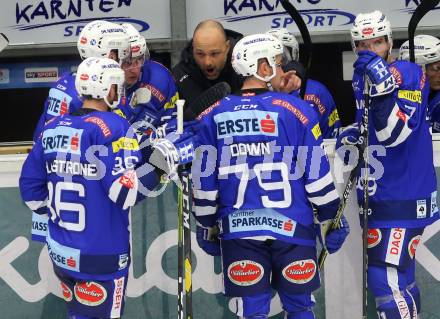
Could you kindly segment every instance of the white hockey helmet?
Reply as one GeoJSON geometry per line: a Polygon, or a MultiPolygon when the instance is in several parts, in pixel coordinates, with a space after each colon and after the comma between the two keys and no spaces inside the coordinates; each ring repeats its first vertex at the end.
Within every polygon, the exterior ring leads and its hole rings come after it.
{"type": "Polygon", "coordinates": [[[262,81],[269,82],[276,74],[276,57],[279,55],[283,55],[283,46],[280,40],[269,34],[256,34],[252,35],[246,36],[237,42],[233,49],[231,62],[235,72],[245,77],[254,76],[262,81]],[[258,70],[258,60],[266,58],[274,73],[270,77],[263,78],[257,74],[258,70]]]}
{"type": "Polygon", "coordinates": [[[281,41],[285,49],[286,49],[284,53],[285,55],[286,62],[288,62],[292,60],[297,61],[298,61],[299,57],[299,45],[297,40],[296,39],[294,34],[287,29],[285,28],[278,28],[274,29],[270,29],[265,33],[270,34],[274,36],[281,41]]]}
{"type": "MultiPolygon", "coordinates": [[[[424,65],[439,61],[440,61],[440,40],[434,36],[428,35],[417,35],[414,39],[414,44],[415,62],[420,65],[424,65]]],[[[409,49],[409,41],[405,41],[402,45],[399,50],[399,58],[402,60],[408,60],[408,62],[410,58],[409,49]]]]}
{"type": "Polygon", "coordinates": [[[393,44],[392,37],[392,32],[391,25],[389,21],[385,15],[380,11],[377,10],[369,13],[361,13],[357,15],[353,25],[351,29],[352,47],[354,52],[357,53],[356,46],[356,42],[363,40],[371,39],[383,36],[386,36],[390,45],[390,53],[393,44]]]}
{"type": "Polygon", "coordinates": [[[125,30],[127,33],[129,37],[129,41],[131,46],[131,50],[132,58],[143,57],[147,60],[150,58],[150,54],[145,39],[133,25],[128,23],[123,23],[122,26],[125,30]]]}
{"type": "Polygon", "coordinates": [[[111,51],[115,50],[117,53],[118,62],[121,64],[123,62],[131,59],[131,51],[128,33],[119,25],[108,21],[96,20],[87,24],[80,33],[77,44],[78,50],[82,60],[91,57],[97,57],[108,58],[111,51]]]}
{"type": "Polygon", "coordinates": [[[115,108],[119,103],[124,90],[125,73],[118,64],[114,60],[107,58],[99,58],[91,57],[84,60],[78,67],[75,80],[75,88],[80,96],[89,97],[96,99],[104,99],[105,103],[111,108],[115,108]],[[106,99],[113,84],[116,84],[118,100],[111,103],[106,99]]]}

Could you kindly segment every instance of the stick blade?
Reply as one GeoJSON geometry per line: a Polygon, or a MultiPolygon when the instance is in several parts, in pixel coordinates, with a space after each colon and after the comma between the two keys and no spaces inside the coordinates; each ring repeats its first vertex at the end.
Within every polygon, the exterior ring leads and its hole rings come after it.
{"type": "Polygon", "coordinates": [[[8,46],[9,42],[9,41],[5,34],[1,33],[0,34],[0,52],[2,51],[8,46]]]}
{"type": "Polygon", "coordinates": [[[209,107],[219,100],[225,97],[231,93],[231,87],[225,82],[219,82],[201,94],[185,109],[184,114],[184,120],[188,121],[196,119],[199,115],[209,107]]]}

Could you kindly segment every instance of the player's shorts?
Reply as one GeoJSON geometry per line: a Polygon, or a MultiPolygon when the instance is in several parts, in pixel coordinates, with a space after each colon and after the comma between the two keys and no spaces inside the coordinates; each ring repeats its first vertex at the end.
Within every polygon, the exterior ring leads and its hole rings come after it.
{"type": "Polygon", "coordinates": [[[125,294],[128,276],[123,276],[106,281],[90,280],[86,281],[73,278],[58,270],[54,271],[61,282],[62,294],[70,313],[81,315],[94,318],[120,318],[123,312],[125,301],[125,294]]]}
{"type": "Polygon", "coordinates": [[[221,240],[222,258],[225,291],[225,295],[235,297],[250,296],[266,292],[271,291],[271,288],[290,294],[299,294],[310,293],[320,287],[320,278],[317,266],[316,251],[315,247],[297,245],[277,240],[270,240],[262,241],[246,239],[233,239],[231,240],[221,240]]]}
{"type": "Polygon", "coordinates": [[[420,241],[424,228],[375,228],[368,230],[368,258],[369,264],[373,264],[379,266],[395,265],[403,272],[410,264],[414,260],[417,247],[420,241]]]}

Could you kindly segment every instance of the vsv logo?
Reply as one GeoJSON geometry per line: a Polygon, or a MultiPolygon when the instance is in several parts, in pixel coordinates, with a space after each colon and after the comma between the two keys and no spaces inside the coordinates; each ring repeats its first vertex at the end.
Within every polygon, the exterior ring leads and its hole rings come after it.
{"type": "Polygon", "coordinates": [[[224,138],[232,136],[259,135],[278,136],[278,113],[254,110],[249,111],[242,111],[221,113],[215,116],[214,119],[217,125],[217,134],[218,138],[224,138]]]}
{"type": "MultiPolygon", "coordinates": [[[[238,22],[250,19],[266,18],[273,16],[271,23],[271,28],[287,27],[295,22],[285,13],[280,0],[224,0],[223,11],[224,15],[223,20],[227,22],[238,22]]],[[[351,13],[336,9],[317,8],[317,6],[322,4],[320,0],[311,0],[303,1],[297,0],[296,2],[302,6],[306,6],[305,10],[298,10],[307,24],[315,27],[334,26],[349,25],[353,23],[355,15],[351,13]]]]}
{"type": "Polygon", "coordinates": [[[42,139],[42,145],[45,153],[59,152],[76,154],[80,154],[81,138],[83,131],[82,129],[76,129],[69,127],[59,126],[54,129],[49,129],[44,131],[42,139]]]}
{"type": "Polygon", "coordinates": [[[118,16],[117,12],[132,7],[132,0],[116,0],[112,1],[104,0],[63,0],[39,1],[24,0],[16,2],[15,9],[15,16],[16,30],[25,31],[34,29],[49,28],[60,25],[65,25],[63,37],[78,36],[85,24],[111,12],[111,20],[119,23],[126,22],[139,25],[139,31],[142,32],[150,28],[148,24],[141,20],[132,19],[125,16],[118,16]]]}

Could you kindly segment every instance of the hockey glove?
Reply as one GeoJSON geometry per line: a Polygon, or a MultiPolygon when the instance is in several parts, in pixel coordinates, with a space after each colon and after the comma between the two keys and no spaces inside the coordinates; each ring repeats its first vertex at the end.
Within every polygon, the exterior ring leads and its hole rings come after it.
{"type": "Polygon", "coordinates": [[[342,246],[344,242],[350,231],[348,222],[347,221],[345,217],[346,216],[342,216],[340,222],[339,228],[330,231],[327,235],[325,239],[325,243],[326,247],[330,254],[332,254],[339,250],[342,246]]]}
{"type": "Polygon", "coordinates": [[[343,159],[345,165],[349,164],[349,156],[351,151],[356,151],[356,148],[353,147],[356,146],[360,143],[359,137],[360,139],[360,132],[357,123],[349,126],[344,129],[339,135],[336,140],[336,152],[341,159],[343,159]],[[340,148],[343,146],[354,146],[352,147],[346,147],[340,148]]]}
{"type": "Polygon", "coordinates": [[[141,148],[144,160],[149,162],[164,173],[171,179],[177,179],[177,169],[179,165],[185,165],[193,161],[195,151],[194,146],[195,137],[193,133],[189,131],[186,131],[180,135],[173,132],[167,135],[163,138],[157,138],[151,143],[147,137],[141,139],[141,148]],[[146,147],[144,143],[148,144],[146,147]]]}
{"type": "Polygon", "coordinates": [[[199,247],[203,250],[209,255],[214,256],[221,256],[220,243],[218,236],[218,229],[216,226],[212,227],[205,227],[198,223],[196,225],[196,236],[199,247]]]}
{"type": "Polygon", "coordinates": [[[358,58],[353,65],[355,69],[354,72],[362,76],[366,75],[371,85],[370,86],[369,93],[372,97],[389,94],[396,88],[395,80],[390,70],[387,62],[383,58],[379,56],[375,53],[370,51],[358,51],[358,58]]]}
{"type": "Polygon", "coordinates": [[[142,104],[145,104],[151,101],[151,92],[148,88],[142,87],[143,88],[138,88],[132,95],[129,104],[131,108],[135,108],[142,104]]]}
{"type": "Polygon", "coordinates": [[[357,122],[353,124],[349,126],[348,126],[342,130],[341,130],[339,135],[336,141],[336,147],[337,149],[343,145],[354,145],[358,144],[360,135],[360,133],[357,122]]]}
{"type": "Polygon", "coordinates": [[[304,80],[306,75],[306,72],[304,67],[300,62],[292,60],[283,65],[282,68],[284,72],[295,71],[295,74],[302,80],[304,80]]]}

